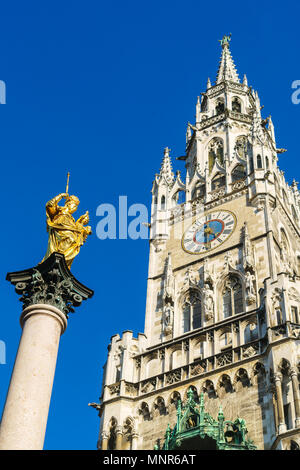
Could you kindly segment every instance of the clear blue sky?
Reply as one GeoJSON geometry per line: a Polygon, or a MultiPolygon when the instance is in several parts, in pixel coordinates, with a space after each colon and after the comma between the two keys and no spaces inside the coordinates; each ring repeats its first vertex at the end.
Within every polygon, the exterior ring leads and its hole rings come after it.
{"type": "MultiPolygon", "coordinates": [[[[291,83],[300,78],[299,43],[299,3],[242,2],[158,1],[85,1],[17,2],[13,1],[1,4],[0,53],[0,78],[7,84],[7,105],[0,105],[1,200],[2,210],[1,239],[1,296],[0,339],[7,343],[7,365],[0,365],[0,406],[2,410],[21,331],[19,325],[21,305],[13,288],[5,279],[6,272],[30,268],[41,260],[46,250],[47,240],[44,206],[47,200],[64,190],[67,170],[71,171],[70,190],[80,197],[82,213],[89,208],[94,233],[73,264],[73,272],[80,281],[95,290],[94,298],[78,309],[70,319],[68,328],[61,340],[45,444],[45,449],[95,449],[99,424],[96,410],[87,407],[89,401],[99,401],[103,366],[111,336],[126,329],[143,332],[148,260],[148,241],[119,240],[101,241],[95,235],[97,206],[102,203],[117,204],[119,195],[128,195],[128,203],[150,203],[150,192],[154,174],[159,170],[164,146],[172,148],[173,159],[184,153],[186,122],[194,120],[196,97],[205,89],[207,78],[215,79],[221,51],[218,41],[225,34],[232,33],[231,50],[240,75],[247,73],[249,84],[259,91],[265,116],[272,114],[278,146],[288,148],[288,152],[280,157],[280,164],[289,182],[299,179],[299,127],[300,107],[291,103],[291,83]]],[[[183,162],[176,162],[175,169],[183,169],[183,162]]]]}

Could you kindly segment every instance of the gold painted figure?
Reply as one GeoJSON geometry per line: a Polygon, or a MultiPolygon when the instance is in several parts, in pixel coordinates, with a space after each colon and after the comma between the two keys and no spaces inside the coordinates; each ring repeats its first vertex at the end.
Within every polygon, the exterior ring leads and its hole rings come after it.
{"type": "MultiPolygon", "coordinates": [[[[88,235],[91,234],[91,227],[86,225],[89,221],[89,215],[88,211],[84,214],[76,221],[72,215],[77,209],[80,201],[76,196],[72,195],[70,196],[67,191],[66,193],[62,193],[47,202],[46,206],[47,222],[47,229],[49,236],[47,251],[43,261],[49,257],[54,252],[58,252],[64,254],[67,266],[68,266],[69,270],[74,259],[79,252],[81,247],[86,240],[88,235]],[[64,197],[65,201],[64,206],[59,206],[58,204],[64,197]]],[[[68,182],[67,184],[66,192],[68,189],[68,182]]]]}

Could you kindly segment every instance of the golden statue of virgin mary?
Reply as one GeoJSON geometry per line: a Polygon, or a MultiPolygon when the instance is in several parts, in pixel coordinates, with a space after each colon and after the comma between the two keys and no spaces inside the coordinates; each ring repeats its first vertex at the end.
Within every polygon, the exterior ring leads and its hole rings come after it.
{"type": "Polygon", "coordinates": [[[62,193],[47,202],[46,206],[47,222],[47,230],[49,235],[47,251],[43,261],[49,257],[54,252],[58,252],[64,254],[67,266],[70,268],[74,259],[79,252],[81,247],[86,240],[88,235],[91,234],[91,227],[86,225],[89,221],[89,215],[88,211],[84,214],[76,221],[72,215],[77,209],[80,201],[76,196],[68,194],[68,182],[66,192],[67,193],[62,193]],[[64,206],[59,206],[58,203],[64,198],[65,202],[64,206]]]}

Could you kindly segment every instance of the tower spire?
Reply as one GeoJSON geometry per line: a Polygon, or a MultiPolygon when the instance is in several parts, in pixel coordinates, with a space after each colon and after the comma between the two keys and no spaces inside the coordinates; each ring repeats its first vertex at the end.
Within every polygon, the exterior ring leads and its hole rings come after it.
{"type": "Polygon", "coordinates": [[[229,48],[229,44],[231,40],[231,32],[229,36],[223,36],[222,40],[219,41],[222,47],[222,53],[219,67],[217,75],[216,84],[218,84],[223,81],[227,80],[235,82],[240,83],[239,77],[229,48]]]}
{"type": "Polygon", "coordinates": [[[172,183],[174,179],[174,174],[172,170],[172,165],[170,155],[170,150],[167,146],[164,150],[164,155],[161,166],[160,173],[160,177],[165,179],[169,185],[172,183]]]}

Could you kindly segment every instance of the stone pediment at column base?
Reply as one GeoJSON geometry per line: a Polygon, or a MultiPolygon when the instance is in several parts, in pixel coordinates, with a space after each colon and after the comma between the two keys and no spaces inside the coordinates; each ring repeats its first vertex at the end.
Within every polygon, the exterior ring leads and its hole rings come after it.
{"type": "Polygon", "coordinates": [[[14,285],[16,293],[21,295],[20,300],[23,304],[24,309],[30,305],[41,304],[48,304],[54,306],[64,313],[68,319],[68,313],[74,312],[74,307],[78,307],[83,301],[93,296],[93,291],[78,281],[68,268],[63,254],[55,252],[48,258],[34,267],[22,271],[12,272],[7,274],[6,279],[14,285]]]}

